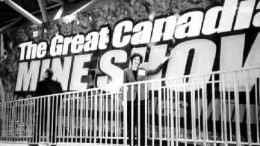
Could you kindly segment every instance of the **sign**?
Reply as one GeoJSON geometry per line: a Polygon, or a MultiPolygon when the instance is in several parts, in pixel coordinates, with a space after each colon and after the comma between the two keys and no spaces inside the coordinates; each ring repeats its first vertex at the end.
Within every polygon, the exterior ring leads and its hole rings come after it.
{"type": "Polygon", "coordinates": [[[144,20],[137,23],[130,18],[124,19],[116,23],[112,29],[109,25],[102,26],[97,30],[93,30],[86,33],[81,32],[74,34],[65,35],[57,32],[50,40],[28,41],[19,44],[20,52],[19,66],[15,90],[17,92],[34,92],[37,84],[46,68],[52,68],[54,71],[54,79],[60,81],[64,91],[84,90],[88,89],[90,84],[100,87],[115,83],[119,84],[123,83],[123,69],[129,66],[128,58],[133,52],[137,52],[143,55],[145,61],[143,66],[148,69],[153,69],[160,63],[166,55],[171,54],[163,75],[162,71],[157,74],[150,77],[152,79],[166,77],[177,77],[189,74],[199,74],[208,73],[218,70],[227,70],[260,65],[260,60],[256,57],[260,55],[260,49],[258,49],[260,42],[259,30],[260,22],[260,2],[255,0],[242,1],[234,0],[224,1],[223,5],[211,7],[205,10],[192,9],[181,14],[175,14],[157,17],[153,20],[144,20]]]}

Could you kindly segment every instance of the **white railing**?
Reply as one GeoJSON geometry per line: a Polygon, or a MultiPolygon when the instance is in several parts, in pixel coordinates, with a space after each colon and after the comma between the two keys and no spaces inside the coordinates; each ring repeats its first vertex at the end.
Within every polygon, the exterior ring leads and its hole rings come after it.
{"type": "Polygon", "coordinates": [[[0,141],[4,141],[36,143],[64,143],[71,142],[100,143],[98,142],[110,143],[114,140],[118,141],[123,139],[123,118],[121,114],[123,110],[122,105],[118,100],[119,96],[123,97],[122,93],[113,94],[99,89],[87,90],[89,91],[58,94],[42,97],[38,97],[10,102],[1,103],[1,130],[0,141]]]}
{"type": "Polygon", "coordinates": [[[92,89],[85,91],[65,93],[14,101],[0,103],[1,116],[0,119],[0,141],[8,142],[27,143],[84,143],[122,145],[130,144],[160,146],[165,145],[169,146],[190,145],[212,145],[216,146],[239,145],[260,146],[260,67],[245,69],[237,70],[226,72],[215,72],[210,74],[187,76],[176,78],[169,78],[132,83],[128,83],[121,86],[120,90],[112,92],[107,89],[92,89]],[[134,100],[135,96],[139,97],[134,100]]]}

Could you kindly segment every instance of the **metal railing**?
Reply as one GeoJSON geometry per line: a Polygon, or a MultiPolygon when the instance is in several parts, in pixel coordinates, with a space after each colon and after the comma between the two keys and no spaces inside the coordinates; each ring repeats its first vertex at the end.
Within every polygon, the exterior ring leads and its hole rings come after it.
{"type": "Polygon", "coordinates": [[[206,146],[210,145],[217,146],[230,146],[237,145],[260,146],[260,67],[243,69],[225,72],[214,72],[210,74],[200,75],[193,75],[175,78],[168,78],[132,83],[128,83],[121,86],[113,86],[113,93],[107,89],[91,89],[84,91],[65,93],[7,102],[0,103],[1,116],[0,119],[0,142],[35,143],[44,143],[48,144],[57,143],[86,143],[110,145],[133,145],[164,146],[199,145],[206,146]]]}

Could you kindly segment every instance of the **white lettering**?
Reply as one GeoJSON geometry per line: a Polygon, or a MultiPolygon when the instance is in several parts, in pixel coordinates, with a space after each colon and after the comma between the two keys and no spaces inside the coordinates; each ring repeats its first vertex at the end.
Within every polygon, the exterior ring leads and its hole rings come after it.
{"type": "Polygon", "coordinates": [[[63,44],[64,42],[63,48],[62,55],[67,55],[68,53],[69,48],[71,48],[71,46],[70,46],[72,42],[73,38],[72,36],[70,37],[65,37],[64,40],[63,44]]]}
{"type": "Polygon", "coordinates": [[[99,41],[98,47],[101,51],[102,50],[106,49],[109,42],[109,31],[108,27],[105,27],[101,29],[99,33],[100,38],[99,41]]]}
{"type": "Polygon", "coordinates": [[[219,33],[224,32],[231,31],[235,14],[237,9],[238,0],[225,0],[224,5],[222,6],[213,7],[206,12],[203,27],[202,32],[203,34],[208,35],[218,32],[219,33]],[[218,20],[219,18],[219,24],[217,24],[218,20]]]}
{"type": "Polygon", "coordinates": [[[84,40],[84,35],[79,34],[75,36],[74,36],[72,40],[71,47],[71,53],[78,53],[82,51],[83,50],[84,40]]]}
{"type": "Polygon", "coordinates": [[[67,57],[64,57],[64,60],[62,65],[61,60],[60,58],[54,58],[52,62],[52,67],[51,67],[53,71],[54,72],[53,77],[54,80],[58,80],[61,84],[63,90],[67,90],[68,86],[68,81],[69,81],[71,65],[72,61],[72,57],[71,56],[67,57]]]}
{"type": "Polygon", "coordinates": [[[254,26],[256,27],[260,27],[260,10],[259,12],[260,8],[260,1],[259,1],[256,8],[258,11],[254,16],[253,23],[254,26]]]}
{"type": "MultiPolygon", "coordinates": [[[[186,66],[187,64],[187,58],[190,51],[194,49],[194,55],[190,71],[190,74],[199,74],[208,73],[212,71],[212,69],[216,53],[216,45],[211,41],[204,39],[197,39],[195,40],[187,41],[177,45],[173,50],[173,51],[169,60],[166,75],[166,77],[180,77],[184,75],[186,66]]],[[[189,82],[204,82],[209,80],[210,76],[207,76],[203,78],[191,78],[190,77],[189,82]]],[[[178,84],[183,84],[184,80],[180,78],[179,79],[178,81],[177,79],[175,83],[173,80],[166,82],[166,83],[169,87],[173,86],[177,83],[178,84]]],[[[179,89],[188,91],[190,89],[179,89]]]]}
{"type": "Polygon", "coordinates": [[[131,21],[124,21],[119,23],[115,26],[113,36],[112,43],[114,47],[119,48],[126,46],[130,41],[131,39],[131,35],[127,35],[126,33],[132,32],[133,26],[133,22],[131,21]]]}
{"type": "Polygon", "coordinates": [[[121,50],[112,50],[107,52],[103,55],[102,56],[100,60],[100,67],[101,71],[108,75],[108,76],[112,78],[111,83],[116,84],[122,84],[123,82],[123,70],[112,63],[125,63],[127,60],[127,55],[125,51],[121,50]],[[110,62],[112,61],[113,58],[114,60],[114,62],[110,62]]]}
{"type": "Polygon", "coordinates": [[[255,4],[255,0],[248,0],[246,1],[241,1],[240,5],[238,9],[237,18],[236,16],[236,21],[235,25],[234,30],[238,30],[248,28],[250,27],[250,23],[251,21],[254,8],[255,4]]]}
{"type": "Polygon", "coordinates": [[[18,46],[21,48],[20,59],[21,61],[25,59],[30,59],[41,58],[45,56],[46,55],[47,43],[45,42],[40,42],[39,44],[35,44],[31,41],[29,42],[23,43],[18,46]]]}
{"type": "Polygon", "coordinates": [[[45,57],[45,56],[47,52],[47,43],[45,42],[41,42],[38,44],[37,51],[37,58],[41,58],[45,57]]]}
{"type": "Polygon", "coordinates": [[[58,35],[58,34],[54,36],[51,41],[50,51],[50,55],[54,57],[54,56],[61,55],[63,48],[63,44],[62,46],[63,40],[64,39],[62,35],[58,35]]]}
{"type": "Polygon", "coordinates": [[[79,55],[75,56],[74,61],[72,73],[70,88],[70,90],[86,90],[88,86],[87,87],[88,83],[82,83],[81,78],[82,80],[82,76],[87,75],[88,75],[89,69],[90,68],[84,68],[84,63],[89,62],[90,62],[91,58],[91,55],[93,54],[88,54],[84,55],[79,55]]]}
{"type": "Polygon", "coordinates": [[[186,13],[180,17],[179,18],[177,24],[175,35],[175,38],[182,39],[182,38],[198,36],[200,33],[203,17],[203,13],[199,11],[196,11],[192,12],[186,13]]]}
{"type": "Polygon", "coordinates": [[[152,23],[151,21],[144,21],[146,22],[141,22],[136,25],[135,26],[133,29],[133,33],[134,33],[131,40],[131,44],[133,45],[137,45],[142,44],[149,43],[151,35],[152,29],[153,24],[152,23]]]}
{"type": "Polygon", "coordinates": [[[84,46],[84,51],[87,52],[97,50],[98,44],[99,35],[98,32],[91,32],[89,33],[88,33],[85,39],[87,41],[84,46]]]}
{"type": "Polygon", "coordinates": [[[40,61],[31,61],[29,65],[29,62],[25,62],[19,63],[19,66],[17,79],[15,91],[35,91],[37,83],[38,76],[39,72],[40,65],[40,61]]]}
{"type": "Polygon", "coordinates": [[[42,59],[41,67],[40,80],[43,80],[43,78],[42,78],[47,68],[50,68],[50,64],[51,60],[49,59],[44,59],[43,61],[42,59]]]}
{"type": "Polygon", "coordinates": [[[259,50],[260,42],[260,34],[259,32],[256,38],[254,43],[253,44],[248,56],[247,57],[246,61],[244,66],[246,67],[255,66],[260,66],[260,58],[259,60],[260,52],[260,48],[259,50]]]}
{"type": "Polygon", "coordinates": [[[23,59],[24,61],[24,57],[26,53],[26,47],[27,49],[29,45],[33,43],[31,42],[26,42],[19,45],[19,48],[21,48],[20,57],[21,62],[23,59]]]}
{"type": "Polygon", "coordinates": [[[177,19],[177,15],[172,15],[166,18],[162,18],[158,19],[155,20],[152,34],[151,42],[158,42],[160,41],[162,36],[163,36],[163,40],[165,41],[166,40],[171,40],[173,38],[175,30],[177,19]],[[165,25],[164,34],[163,32],[164,24],[165,25]]]}
{"type": "MultiPolygon", "coordinates": [[[[221,38],[221,44],[220,61],[220,70],[225,70],[241,68],[243,59],[243,53],[245,41],[245,36],[244,34],[242,35],[236,35],[232,36],[224,37],[221,38]],[[237,57],[234,57],[235,56],[237,57]]],[[[232,75],[230,76],[226,78],[233,77],[235,77],[232,75]]]]}

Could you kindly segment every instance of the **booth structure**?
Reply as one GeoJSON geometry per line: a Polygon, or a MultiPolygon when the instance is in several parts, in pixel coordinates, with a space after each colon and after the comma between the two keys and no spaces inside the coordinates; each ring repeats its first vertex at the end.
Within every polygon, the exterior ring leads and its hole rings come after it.
{"type": "Polygon", "coordinates": [[[29,145],[33,144],[46,145],[94,145],[183,146],[235,146],[260,146],[260,61],[258,57],[260,53],[260,0],[219,0],[214,2],[207,0],[104,0],[82,1],[38,0],[38,14],[25,9],[15,1],[3,0],[0,6],[4,3],[26,18],[29,22],[20,17],[1,27],[0,44],[0,143],[6,144],[29,145]],[[44,96],[36,96],[37,83],[41,81],[47,67],[54,72],[52,79],[60,83],[63,92],[44,96]],[[140,54],[143,60],[137,73],[141,77],[145,80],[127,83],[124,71],[132,66],[130,56],[136,53],[140,54]],[[153,75],[147,75],[145,71],[154,70],[160,66],[153,75]],[[161,65],[165,58],[169,59],[161,65]]]}

